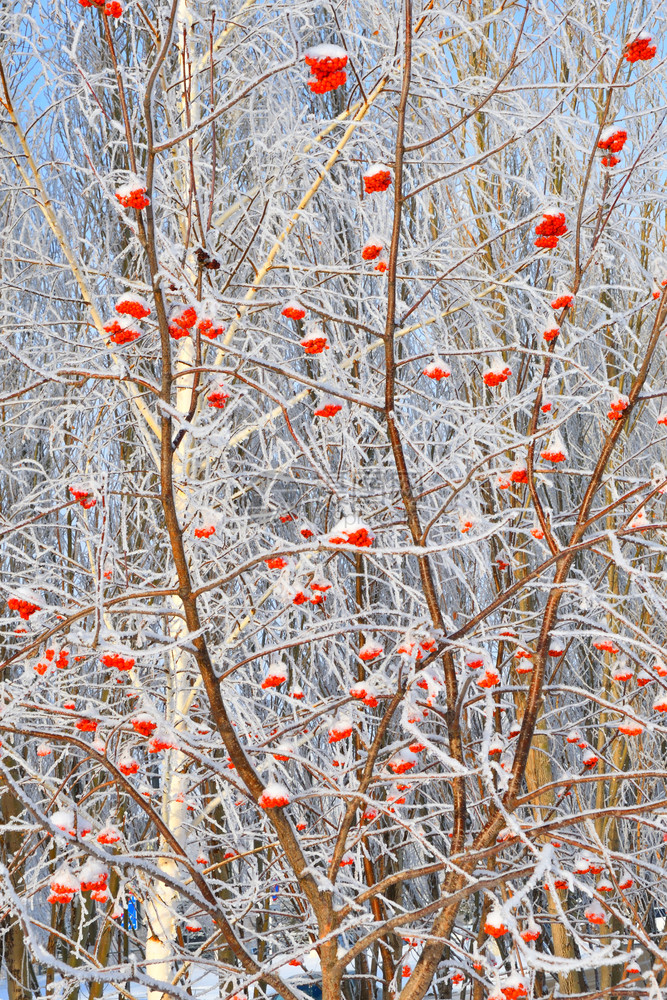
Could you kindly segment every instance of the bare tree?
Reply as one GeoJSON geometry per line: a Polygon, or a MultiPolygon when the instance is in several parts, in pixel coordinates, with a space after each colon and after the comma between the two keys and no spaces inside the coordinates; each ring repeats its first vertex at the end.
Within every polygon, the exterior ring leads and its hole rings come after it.
{"type": "Polygon", "coordinates": [[[0,928],[10,997],[118,994],[248,996],[401,997],[656,996],[667,981],[663,938],[667,895],[660,878],[667,835],[665,610],[664,343],[667,277],[664,238],[664,67],[660,53],[661,6],[577,4],[567,10],[529,5],[343,2],[227,3],[222,0],[82,1],[58,8],[23,0],[2,11],[2,428],[0,478],[3,577],[0,928]]]}

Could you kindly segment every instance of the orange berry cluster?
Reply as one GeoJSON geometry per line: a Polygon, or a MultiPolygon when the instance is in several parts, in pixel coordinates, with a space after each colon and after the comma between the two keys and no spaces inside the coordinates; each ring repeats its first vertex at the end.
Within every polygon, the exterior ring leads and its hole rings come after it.
{"type": "Polygon", "coordinates": [[[132,727],[138,734],[147,737],[151,736],[157,727],[157,724],[150,718],[144,715],[135,717],[131,721],[132,727]]]}
{"type": "Polygon", "coordinates": [[[159,736],[154,736],[147,745],[147,750],[149,754],[154,754],[165,750],[174,749],[174,744],[167,739],[159,736]]]}
{"type": "Polygon", "coordinates": [[[335,90],[346,83],[347,76],[345,70],[339,70],[317,77],[313,80],[308,80],[308,86],[313,93],[322,94],[335,90]]]}
{"type": "Polygon", "coordinates": [[[81,884],[81,891],[88,892],[101,891],[106,888],[109,876],[107,871],[105,870],[87,879],[82,877],[81,884]]]}
{"type": "Polygon", "coordinates": [[[553,463],[559,463],[565,460],[565,452],[560,448],[558,447],[554,449],[548,448],[540,453],[542,458],[546,461],[549,461],[553,463]]]}
{"type": "Polygon", "coordinates": [[[128,776],[135,774],[139,771],[139,763],[136,759],[128,760],[127,761],[119,762],[118,766],[120,771],[123,775],[128,776]]]}
{"type": "Polygon", "coordinates": [[[451,375],[451,371],[436,362],[431,362],[423,371],[424,375],[433,380],[439,381],[443,378],[447,378],[451,375]]]}
{"type": "Polygon", "coordinates": [[[615,152],[621,151],[627,139],[627,132],[623,129],[617,129],[610,134],[600,139],[598,143],[598,148],[615,152]]]}
{"type": "Polygon", "coordinates": [[[265,690],[272,688],[276,688],[282,685],[287,677],[279,673],[269,673],[260,686],[265,690]]]}

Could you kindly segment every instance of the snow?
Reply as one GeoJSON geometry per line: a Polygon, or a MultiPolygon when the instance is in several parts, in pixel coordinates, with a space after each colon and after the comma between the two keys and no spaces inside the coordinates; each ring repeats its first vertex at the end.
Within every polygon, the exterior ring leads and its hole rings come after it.
{"type": "Polygon", "coordinates": [[[306,50],[305,55],[310,58],[319,59],[340,59],[347,55],[346,50],[334,44],[328,43],[320,43],[306,50]]]}
{"type": "Polygon", "coordinates": [[[386,164],[380,163],[373,163],[364,173],[363,177],[371,177],[379,173],[382,173],[387,171],[391,172],[390,168],[386,164]]]}
{"type": "Polygon", "coordinates": [[[146,184],[136,175],[130,174],[126,183],[116,188],[116,194],[121,198],[129,197],[133,192],[141,190],[146,190],[146,184]]]}
{"type": "Polygon", "coordinates": [[[604,128],[600,136],[600,142],[607,142],[610,138],[616,134],[621,131],[625,131],[620,125],[616,124],[612,124],[604,128]]]}

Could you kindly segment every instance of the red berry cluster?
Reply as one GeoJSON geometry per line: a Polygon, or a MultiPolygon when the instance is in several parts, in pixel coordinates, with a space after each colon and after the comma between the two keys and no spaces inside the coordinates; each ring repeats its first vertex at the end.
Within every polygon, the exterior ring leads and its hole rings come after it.
{"type": "Polygon", "coordinates": [[[342,408],[342,406],[338,404],[325,404],[319,409],[315,411],[315,416],[327,418],[335,416],[342,408]]]}
{"type": "Polygon", "coordinates": [[[286,676],[279,673],[269,673],[260,686],[265,690],[272,688],[281,686],[286,681],[286,676]]]}
{"type": "Polygon", "coordinates": [[[120,771],[123,775],[128,776],[135,774],[139,771],[139,762],[133,758],[134,759],[121,762],[119,762],[118,767],[120,771]]]}
{"type": "Polygon", "coordinates": [[[549,447],[539,453],[545,461],[549,461],[553,463],[559,463],[565,460],[566,454],[562,448],[558,447],[553,448],[549,447]]]}
{"type": "Polygon", "coordinates": [[[132,342],[141,336],[140,331],[125,323],[113,319],[104,325],[104,330],[111,335],[109,340],[113,343],[120,346],[132,342]]]}
{"type": "Polygon", "coordinates": [[[29,620],[30,616],[40,609],[39,605],[33,603],[27,600],[13,597],[8,600],[8,606],[10,610],[17,611],[23,620],[29,620]]]}
{"type": "Polygon", "coordinates": [[[574,300],[574,296],[568,293],[557,297],[556,299],[551,302],[551,308],[554,310],[569,308],[572,304],[574,300]]]}
{"type": "Polygon", "coordinates": [[[207,527],[194,528],[194,534],[196,538],[208,538],[215,533],[215,526],[211,526],[207,527]]]}
{"type": "MultiPolygon", "coordinates": [[[[597,147],[602,150],[607,154],[614,154],[621,151],[627,139],[627,134],[626,130],[620,128],[616,129],[612,128],[604,131],[597,147]]],[[[609,168],[616,166],[620,161],[619,157],[612,155],[606,155],[602,157],[602,165],[609,168]]]]}
{"type": "Polygon", "coordinates": [[[150,204],[150,200],[146,195],[146,187],[139,187],[128,191],[116,192],[116,197],[122,206],[126,208],[132,208],[137,210],[141,210],[150,204]]]}
{"type": "Polygon", "coordinates": [[[500,384],[505,382],[511,374],[511,370],[508,365],[502,368],[500,366],[489,369],[483,376],[483,380],[488,387],[495,387],[500,384]]]}
{"type": "Polygon", "coordinates": [[[269,569],[281,569],[287,566],[287,561],[282,557],[278,556],[276,557],[270,557],[265,560],[266,564],[269,569]]]}
{"type": "Polygon", "coordinates": [[[337,54],[340,50],[335,50],[336,54],[326,53],[326,47],[317,47],[305,55],[305,62],[309,66],[313,79],[308,80],[308,86],[313,93],[322,94],[332,91],[345,84],[347,77],[345,69],[348,59],[347,53],[337,54]]]}
{"type": "Polygon", "coordinates": [[[147,746],[147,750],[149,754],[154,754],[165,750],[174,749],[174,744],[169,740],[159,736],[156,736],[152,738],[147,746]]]}
{"type": "Polygon", "coordinates": [[[625,395],[620,395],[610,403],[610,409],[606,416],[611,420],[618,421],[623,419],[624,412],[627,408],[629,404],[629,400],[625,395]]]}
{"type": "Polygon", "coordinates": [[[69,491],[75,500],[85,509],[90,509],[96,505],[96,499],[86,490],[80,489],[70,486],[69,491]]]}
{"type": "Polygon", "coordinates": [[[59,893],[52,891],[47,898],[47,902],[54,904],[69,904],[73,898],[73,894],[65,893],[59,893]]]}
{"type": "Polygon", "coordinates": [[[45,658],[50,662],[54,661],[57,669],[64,669],[69,665],[68,661],[69,657],[68,651],[64,649],[59,651],[58,656],[55,655],[55,650],[51,649],[47,649],[45,652],[45,658]]]}
{"type": "Polygon", "coordinates": [[[312,355],[321,353],[325,350],[329,350],[326,337],[309,337],[300,342],[306,354],[312,355]]]}
{"type": "Polygon", "coordinates": [[[82,877],[81,882],[81,890],[85,892],[101,891],[106,888],[109,876],[107,871],[104,870],[88,878],[82,877]]]}
{"type": "Polygon", "coordinates": [[[380,254],[384,246],[372,243],[367,243],[362,250],[362,259],[371,261],[377,258],[380,254]]]}
{"type": "Polygon", "coordinates": [[[615,152],[621,151],[627,139],[627,132],[623,129],[617,129],[600,139],[598,143],[598,148],[615,152]]]}
{"type": "Polygon", "coordinates": [[[94,732],[97,730],[98,724],[97,720],[89,718],[83,717],[76,722],[75,727],[78,730],[82,732],[94,732]]]}
{"type": "Polygon", "coordinates": [[[368,547],[372,545],[374,538],[365,527],[362,527],[352,533],[346,533],[346,537],[331,537],[329,540],[331,544],[348,544],[360,547],[368,547]]]}
{"type": "Polygon", "coordinates": [[[109,668],[115,667],[120,671],[129,671],[134,666],[135,662],[134,658],[127,658],[115,653],[107,653],[100,658],[103,665],[109,668]]]}
{"type": "Polygon", "coordinates": [[[157,724],[149,717],[142,715],[132,718],[131,723],[133,728],[140,736],[150,737],[157,727],[157,724]]]}
{"type": "Polygon", "coordinates": [[[383,192],[390,186],[392,178],[391,170],[381,168],[365,174],[363,178],[365,193],[383,192]]]}
{"type": "Polygon", "coordinates": [[[347,76],[345,70],[338,70],[321,76],[317,76],[316,79],[308,81],[308,86],[313,93],[322,94],[332,91],[342,86],[346,83],[347,76]]]}
{"type": "Polygon", "coordinates": [[[292,599],[292,604],[322,604],[324,600],[324,594],[314,594],[309,599],[308,594],[304,594],[303,590],[298,590],[292,599]]]}
{"type": "Polygon", "coordinates": [[[187,307],[183,308],[177,307],[171,314],[169,320],[169,333],[173,339],[178,339],[189,336],[191,330],[195,325],[197,321],[197,317],[196,310],[192,307],[187,307]]]}
{"type": "Polygon", "coordinates": [[[287,303],[282,311],[282,315],[290,319],[297,321],[302,320],[305,315],[305,309],[296,303],[287,303]]]}
{"type": "Polygon", "coordinates": [[[115,309],[119,314],[128,315],[138,320],[144,318],[150,314],[151,310],[147,303],[143,299],[129,295],[120,297],[115,305],[115,309]]]}
{"type": "Polygon", "coordinates": [[[651,35],[643,35],[631,41],[626,45],[625,52],[625,57],[628,62],[633,63],[637,61],[645,61],[649,60],[655,56],[657,49],[656,45],[651,46],[651,35]]]}
{"type": "Polygon", "coordinates": [[[556,213],[544,212],[542,222],[537,225],[535,231],[537,238],[534,242],[535,246],[550,248],[555,248],[558,244],[558,239],[567,232],[567,228],[565,224],[565,215],[561,212],[556,213]]]}
{"type": "Polygon", "coordinates": [[[94,7],[103,11],[105,15],[116,18],[119,18],[122,14],[122,5],[116,0],[91,0],[77,0],[82,7],[87,8],[94,7]]]}
{"type": "Polygon", "coordinates": [[[451,375],[451,371],[435,361],[426,366],[423,372],[424,375],[431,379],[438,381],[451,375]]]}
{"type": "Polygon", "coordinates": [[[96,839],[99,844],[108,845],[114,844],[120,841],[121,837],[119,833],[114,826],[109,826],[101,830],[96,839]]]}
{"type": "Polygon", "coordinates": [[[492,667],[488,667],[482,676],[477,680],[477,684],[480,688],[489,689],[497,685],[500,681],[499,673],[492,667]]]}
{"type": "Polygon", "coordinates": [[[258,804],[262,809],[277,808],[281,808],[289,804],[290,801],[288,795],[282,791],[274,793],[270,792],[267,787],[258,800],[258,804]]]}
{"type": "Polygon", "coordinates": [[[65,669],[69,664],[68,662],[69,654],[67,650],[61,650],[56,658],[55,649],[47,649],[45,652],[45,658],[47,662],[39,662],[34,665],[34,670],[40,675],[44,675],[48,669],[49,663],[55,661],[55,665],[57,669],[65,669]]]}
{"type": "Polygon", "coordinates": [[[414,762],[408,759],[396,758],[396,759],[389,761],[387,766],[391,769],[394,774],[402,774],[414,767],[414,762]]]}
{"type": "Polygon", "coordinates": [[[224,408],[227,400],[229,399],[229,394],[224,392],[222,389],[218,389],[209,393],[207,400],[209,406],[215,408],[224,408]]]}
{"type": "Polygon", "coordinates": [[[214,321],[209,318],[203,318],[197,325],[197,329],[201,335],[206,337],[212,340],[224,333],[224,326],[215,325],[214,321]]]}

